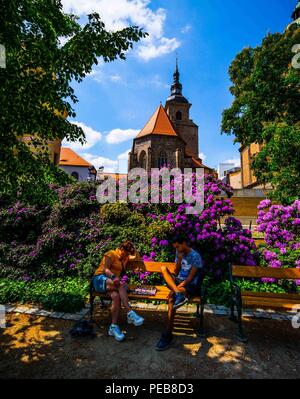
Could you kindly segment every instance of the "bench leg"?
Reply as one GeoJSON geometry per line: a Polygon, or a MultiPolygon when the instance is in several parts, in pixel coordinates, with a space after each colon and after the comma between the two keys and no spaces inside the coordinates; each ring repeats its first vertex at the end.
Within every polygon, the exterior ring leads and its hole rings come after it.
{"type": "Polygon", "coordinates": [[[90,302],[89,300],[90,306],[90,322],[94,322],[93,316],[94,312],[94,301],[95,299],[94,294],[93,296],[90,292],[90,302]]]}
{"type": "Polygon", "coordinates": [[[206,336],[206,332],[204,326],[204,307],[206,303],[206,288],[204,284],[202,284],[201,290],[201,294],[200,298],[201,300],[200,304],[197,304],[197,312],[199,315],[199,307],[200,309],[200,324],[198,334],[200,338],[205,338],[206,336]]]}
{"type": "Polygon", "coordinates": [[[204,304],[205,303],[201,302],[201,305],[197,305],[198,308],[200,306],[201,311],[200,312],[200,324],[199,328],[198,335],[200,338],[205,338],[206,336],[206,334],[204,326],[204,304]]]}
{"type": "Polygon", "coordinates": [[[247,343],[248,342],[248,338],[245,335],[242,323],[242,299],[240,291],[239,290],[237,297],[237,302],[236,302],[238,317],[238,333],[237,337],[239,341],[243,343],[247,343]]]}
{"type": "Polygon", "coordinates": [[[233,299],[232,298],[231,305],[231,311],[229,319],[234,322],[236,323],[238,320],[234,313],[235,303],[233,299]]]}

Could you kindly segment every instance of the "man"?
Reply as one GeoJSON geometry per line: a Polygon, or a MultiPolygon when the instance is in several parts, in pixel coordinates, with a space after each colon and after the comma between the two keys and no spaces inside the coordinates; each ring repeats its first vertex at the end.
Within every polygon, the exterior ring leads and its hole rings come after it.
{"type": "Polygon", "coordinates": [[[97,270],[93,279],[93,286],[97,292],[105,293],[112,298],[112,306],[111,310],[112,318],[112,323],[109,328],[108,334],[120,342],[124,340],[125,336],[120,329],[118,325],[118,320],[121,304],[122,303],[127,312],[127,320],[129,324],[133,324],[136,326],[141,326],[145,320],[130,308],[128,298],[128,294],[126,284],[121,282],[121,274],[125,271],[128,260],[138,260],[140,259],[139,255],[130,241],[127,241],[120,245],[120,247],[115,250],[108,251],[104,256],[97,270]]]}
{"type": "Polygon", "coordinates": [[[177,309],[182,306],[191,298],[200,295],[201,283],[203,272],[203,264],[202,259],[199,253],[191,248],[184,237],[176,237],[173,241],[173,246],[176,250],[176,259],[175,257],[176,266],[175,275],[171,274],[169,270],[165,267],[162,268],[162,272],[164,279],[171,291],[168,306],[168,323],[167,330],[162,336],[156,346],[156,350],[161,351],[168,349],[170,347],[173,337],[172,331],[173,329],[175,314],[177,309]]]}

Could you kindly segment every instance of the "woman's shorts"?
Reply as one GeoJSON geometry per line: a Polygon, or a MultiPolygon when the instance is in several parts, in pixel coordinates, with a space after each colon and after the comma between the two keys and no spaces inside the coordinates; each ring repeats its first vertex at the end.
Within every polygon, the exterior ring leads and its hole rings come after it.
{"type": "Polygon", "coordinates": [[[94,276],[93,280],[93,284],[94,288],[97,292],[105,294],[107,292],[106,287],[106,282],[108,278],[102,274],[96,276],[94,276]]]}

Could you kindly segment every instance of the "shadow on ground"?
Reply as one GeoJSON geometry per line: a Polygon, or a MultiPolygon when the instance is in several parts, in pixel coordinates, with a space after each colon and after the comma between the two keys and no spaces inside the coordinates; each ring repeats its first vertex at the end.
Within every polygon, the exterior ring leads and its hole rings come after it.
{"type": "Polygon", "coordinates": [[[139,313],[147,319],[143,327],[126,326],[124,314],[121,325],[126,333],[126,341],[120,344],[107,335],[110,314],[106,311],[98,311],[96,315],[96,338],[73,338],[67,333],[75,322],[18,314],[8,314],[7,319],[7,328],[0,331],[1,349],[0,378],[156,378],[296,378],[300,376],[300,330],[293,329],[290,323],[270,320],[245,320],[245,326],[249,340],[249,344],[241,344],[235,338],[236,326],[225,317],[206,315],[207,339],[199,339],[195,333],[199,321],[191,315],[179,314],[176,319],[174,345],[167,352],[158,352],[154,349],[166,322],[166,313],[146,311],[139,313]]]}

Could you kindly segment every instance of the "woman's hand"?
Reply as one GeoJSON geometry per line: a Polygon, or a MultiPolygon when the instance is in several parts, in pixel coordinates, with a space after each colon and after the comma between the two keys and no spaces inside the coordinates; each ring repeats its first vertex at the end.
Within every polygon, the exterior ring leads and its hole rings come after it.
{"type": "Polygon", "coordinates": [[[119,287],[120,289],[121,282],[120,284],[120,279],[117,277],[116,276],[113,280],[114,287],[118,289],[119,287]]]}

